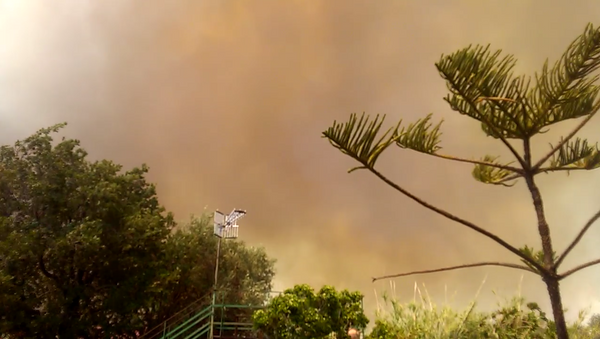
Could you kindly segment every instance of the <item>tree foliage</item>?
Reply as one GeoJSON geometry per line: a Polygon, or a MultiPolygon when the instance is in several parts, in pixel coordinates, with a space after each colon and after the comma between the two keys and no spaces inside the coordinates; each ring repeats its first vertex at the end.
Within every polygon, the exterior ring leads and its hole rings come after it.
{"type": "Polygon", "coordinates": [[[1,278],[0,283],[1,331],[7,333],[22,333],[26,337],[46,338],[59,334],[61,338],[74,338],[109,329],[119,331],[128,325],[121,320],[131,318],[140,303],[146,298],[145,293],[154,279],[163,241],[165,241],[173,225],[172,219],[158,203],[154,186],[145,181],[146,166],[122,173],[121,166],[108,161],[89,162],[85,160],[87,154],[76,140],[66,140],[54,145],[50,133],[58,131],[62,124],[38,132],[13,146],[5,146],[0,149],[0,240],[1,278]]]}
{"type": "Polygon", "coordinates": [[[517,61],[511,54],[503,56],[501,51],[492,52],[489,46],[470,46],[449,55],[443,55],[435,65],[440,75],[446,82],[449,94],[444,98],[452,110],[481,123],[482,132],[498,140],[507,148],[515,159],[509,163],[498,162],[499,156],[485,155],[479,161],[440,154],[441,121],[434,125],[429,115],[403,128],[402,120],[379,136],[384,118],[371,119],[363,113],[360,118],[354,113],[346,123],[335,123],[323,133],[335,148],[358,161],[362,165],[352,169],[367,169],[391,187],[428,209],[475,231],[497,243],[516,255],[525,265],[510,263],[488,262],[457,266],[434,270],[404,273],[399,276],[487,265],[502,266],[525,270],[539,275],[546,284],[551,301],[559,338],[568,338],[558,281],[584,268],[600,263],[600,258],[559,274],[557,270],[564,259],[582,238],[584,234],[600,216],[600,211],[593,216],[563,253],[557,257],[554,249],[540,191],[535,181],[537,174],[562,171],[589,170],[600,167],[600,155],[597,147],[586,140],[575,136],[579,131],[600,109],[596,72],[600,64],[600,30],[588,24],[583,34],[573,41],[561,58],[550,68],[548,60],[533,79],[524,75],[515,76],[512,71],[517,61]],[[529,189],[538,221],[537,227],[541,242],[541,251],[525,246],[518,248],[482,227],[428,203],[389,179],[375,168],[376,162],[383,151],[394,145],[440,158],[474,165],[473,178],[485,184],[512,186],[521,178],[529,189]],[[534,161],[531,144],[534,136],[546,132],[553,124],[572,119],[581,119],[580,123],[569,133],[550,146],[550,150],[534,161]],[[514,145],[516,140],[523,146],[520,153],[514,145]]]}
{"type": "MultiPolygon", "coordinates": [[[[134,337],[136,332],[158,324],[193,301],[212,291],[216,253],[216,245],[209,218],[195,218],[175,231],[173,217],[159,204],[155,187],[146,180],[147,166],[124,171],[121,166],[106,160],[92,162],[86,159],[87,154],[77,140],[63,139],[57,143],[52,137],[64,124],[40,130],[30,137],[0,149],[0,334],[14,338],[81,338],[134,337]]],[[[252,303],[264,301],[273,275],[273,263],[262,249],[249,248],[241,242],[228,242],[223,245],[221,290],[226,291],[231,301],[252,303]]]]}
{"type": "MultiPolygon", "coordinates": [[[[150,301],[145,306],[151,311],[144,317],[145,327],[149,329],[157,325],[191,303],[204,297],[213,290],[217,238],[213,235],[212,218],[204,216],[200,218],[193,218],[187,226],[181,227],[170,235],[166,243],[164,265],[161,277],[154,285],[148,296],[150,301]]],[[[218,302],[241,305],[264,305],[271,289],[274,272],[274,260],[268,257],[264,249],[245,246],[243,242],[235,240],[222,241],[219,267],[218,302]]],[[[250,314],[243,310],[229,310],[227,316],[236,317],[240,321],[250,321],[250,314]]]]}
{"type": "Polygon", "coordinates": [[[293,288],[285,291],[272,299],[265,310],[256,311],[253,318],[255,328],[264,333],[267,337],[275,339],[280,338],[302,338],[311,339],[326,338],[333,333],[339,338],[346,338],[349,328],[355,328],[364,329],[369,321],[363,313],[362,304],[363,295],[359,292],[337,291],[332,286],[325,286],[316,293],[309,285],[297,285],[293,288]]]}

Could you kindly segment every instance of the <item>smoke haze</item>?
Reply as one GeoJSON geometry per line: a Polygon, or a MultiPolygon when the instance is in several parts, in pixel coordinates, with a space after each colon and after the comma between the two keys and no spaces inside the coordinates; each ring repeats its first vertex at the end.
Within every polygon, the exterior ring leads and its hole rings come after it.
{"type": "MultiPolygon", "coordinates": [[[[443,152],[466,157],[477,157],[490,153],[511,159],[498,142],[483,136],[477,124],[451,111],[442,99],[447,89],[433,66],[442,53],[449,54],[472,43],[487,44],[517,56],[519,72],[531,73],[540,70],[546,56],[555,61],[589,21],[599,25],[599,2],[536,1],[348,1],[186,0],[174,1],[76,0],[46,1],[0,0],[0,142],[6,145],[43,127],[67,120],[66,135],[80,139],[93,158],[109,158],[128,167],[148,163],[162,202],[182,220],[217,208],[227,212],[234,207],[248,209],[248,216],[241,221],[241,238],[250,244],[265,246],[269,254],[278,259],[276,289],[283,289],[299,282],[362,290],[370,310],[375,304],[374,290],[388,289],[389,282],[370,283],[373,276],[487,260],[513,260],[511,254],[495,244],[424,209],[391,189],[366,172],[345,173],[354,163],[319,136],[335,120],[346,120],[351,112],[386,113],[390,124],[401,118],[409,122],[433,111],[435,119],[444,118],[443,152]]],[[[398,183],[435,204],[495,232],[519,248],[526,243],[539,247],[532,204],[522,183],[511,189],[485,186],[471,179],[471,167],[393,148],[381,158],[379,168],[398,183]]],[[[557,250],[561,252],[583,224],[600,206],[600,173],[542,176],[540,181],[557,250]]],[[[500,268],[483,268],[396,279],[396,290],[400,299],[412,298],[414,281],[425,285],[435,301],[444,302],[445,288],[458,306],[472,299],[483,280],[487,279],[478,300],[485,310],[497,302],[492,290],[509,297],[517,293],[522,273],[500,268]]],[[[580,307],[600,311],[600,266],[575,275],[563,282],[564,302],[572,318],[580,307]]],[[[600,256],[598,225],[565,262],[564,268],[600,256]]],[[[524,275],[521,293],[547,307],[545,288],[536,276],[524,275]]],[[[538,156],[569,124],[536,139],[538,156]]],[[[596,142],[599,120],[595,120],[581,133],[596,142]]]]}

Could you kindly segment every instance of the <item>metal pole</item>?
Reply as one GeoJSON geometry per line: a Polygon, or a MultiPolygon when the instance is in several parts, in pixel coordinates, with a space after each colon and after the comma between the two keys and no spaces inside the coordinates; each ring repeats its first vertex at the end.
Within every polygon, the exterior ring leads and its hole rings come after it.
{"type": "Polygon", "coordinates": [[[220,255],[221,242],[222,238],[220,237],[219,236],[217,247],[217,253],[215,269],[214,280],[213,292],[212,299],[212,307],[210,321],[209,339],[213,339],[214,329],[214,318],[216,299],[216,292],[218,280],[219,259],[220,255]]]}

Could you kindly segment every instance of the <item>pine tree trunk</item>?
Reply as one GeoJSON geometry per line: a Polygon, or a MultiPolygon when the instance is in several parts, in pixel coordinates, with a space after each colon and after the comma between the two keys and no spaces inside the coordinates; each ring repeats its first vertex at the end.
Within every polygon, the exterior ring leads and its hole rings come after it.
{"type": "MultiPolygon", "coordinates": [[[[559,281],[557,277],[553,255],[554,252],[548,224],[546,220],[541,194],[534,180],[533,173],[530,172],[523,175],[531,194],[538,221],[538,229],[542,244],[543,254],[543,263],[545,267],[549,272],[540,272],[541,276],[547,287],[551,303],[558,339],[568,339],[569,337],[566,324],[559,286],[559,281]]],[[[531,162],[529,140],[525,140],[525,159],[528,166],[531,166],[531,162]]]]}
{"type": "Polygon", "coordinates": [[[546,284],[550,299],[556,328],[557,335],[558,339],[567,339],[569,338],[561,297],[559,286],[559,282],[557,278],[551,277],[544,277],[544,281],[546,284]]]}

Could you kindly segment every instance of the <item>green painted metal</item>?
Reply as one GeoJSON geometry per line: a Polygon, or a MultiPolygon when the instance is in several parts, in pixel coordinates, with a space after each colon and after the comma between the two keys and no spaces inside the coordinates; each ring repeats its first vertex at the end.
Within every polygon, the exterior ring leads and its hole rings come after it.
{"type": "Polygon", "coordinates": [[[181,337],[185,339],[200,338],[197,336],[205,326],[208,330],[209,324],[200,325],[200,328],[197,328],[200,323],[208,318],[211,314],[213,310],[212,306],[208,306],[208,307],[191,317],[167,333],[161,338],[166,339],[176,339],[181,337]],[[196,328],[196,330],[184,337],[181,336],[196,328]]]}
{"type": "Polygon", "coordinates": [[[250,311],[262,308],[265,306],[229,304],[224,302],[224,293],[217,293],[221,295],[219,303],[212,303],[212,294],[208,294],[204,297],[196,301],[189,305],[160,325],[141,336],[140,339],[210,339],[210,318],[213,314],[215,318],[213,330],[213,338],[229,338],[236,337],[243,334],[247,338],[253,331],[253,326],[249,319],[250,311]],[[233,317],[241,316],[249,321],[233,321],[227,318],[232,317],[231,311],[234,311],[233,317]],[[235,310],[239,310],[241,314],[236,314],[235,310]]]}
{"type": "Polygon", "coordinates": [[[185,322],[190,318],[196,315],[206,309],[211,307],[211,303],[210,294],[208,294],[203,297],[193,302],[169,318],[161,324],[145,332],[139,339],[157,339],[168,338],[168,334],[171,332],[181,324],[185,322]]]}
{"type": "Polygon", "coordinates": [[[222,308],[241,309],[249,309],[247,308],[254,309],[261,309],[265,307],[263,306],[247,305],[227,304],[215,304],[214,307],[217,308],[222,308]]]}
{"type": "MultiPolygon", "coordinates": [[[[253,310],[261,309],[265,305],[242,305],[225,303],[225,292],[219,293],[210,293],[187,306],[161,324],[143,334],[139,339],[210,339],[210,317],[214,315],[215,319],[212,333],[214,338],[234,338],[242,334],[246,339],[254,332],[253,325],[250,321],[250,316],[253,310]],[[245,321],[232,321],[234,320],[247,320],[245,321]],[[216,298],[218,294],[221,298],[216,298]]],[[[273,294],[279,294],[279,292],[270,292],[267,300],[271,299],[273,294]]]]}

